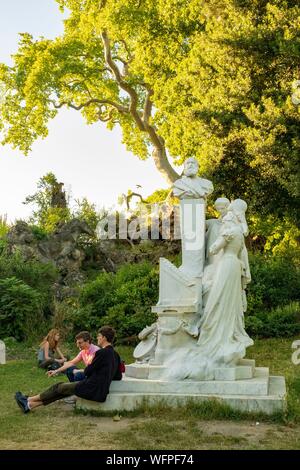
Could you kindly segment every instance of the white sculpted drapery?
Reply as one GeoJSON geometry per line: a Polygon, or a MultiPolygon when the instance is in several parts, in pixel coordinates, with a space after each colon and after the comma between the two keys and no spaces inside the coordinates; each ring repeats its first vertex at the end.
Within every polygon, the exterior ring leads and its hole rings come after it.
{"type": "Polygon", "coordinates": [[[218,264],[214,278],[210,294],[208,298],[204,313],[204,318],[198,342],[199,354],[204,353],[217,363],[227,364],[240,358],[245,355],[245,348],[253,344],[253,342],[244,330],[243,319],[242,286],[242,281],[243,267],[240,256],[244,246],[244,236],[239,227],[234,221],[234,215],[230,212],[225,216],[220,236],[211,248],[211,253],[216,254],[219,250],[223,249],[223,254],[218,264]]]}
{"type": "Polygon", "coordinates": [[[223,220],[220,235],[210,249],[212,255],[224,250],[219,262],[218,262],[204,312],[204,317],[197,345],[182,353],[182,357],[176,356],[176,363],[170,358],[167,374],[169,378],[207,380],[214,378],[214,368],[234,365],[245,356],[247,347],[253,345],[253,341],[247,334],[244,328],[242,293],[243,264],[241,258],[244,247],[244,236],[239,223],[233,211],[229,211],[223,220]]]}

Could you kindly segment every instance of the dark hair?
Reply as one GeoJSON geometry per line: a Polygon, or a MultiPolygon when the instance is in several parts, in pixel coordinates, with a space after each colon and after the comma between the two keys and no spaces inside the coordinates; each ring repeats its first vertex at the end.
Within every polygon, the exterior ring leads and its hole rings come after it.
{"type": "Polygon", "coordinates": [[[112,343],[115,337],[116,333],[116,332],[113,327],[108,326],[104,326],[99,329],[98,334],[100,334],[105,337],[106,337],[106,340],[110,343],[112,343]]]}
{"type": "Polygon", "coordinates": [[[88,341],[90,343],[92,342],[92,338],[89,332],[87,331],[83,331],[79,333],[75,336],[75,338],[76,340],[81,339],[85,340],[83,341],[88,341]]]}

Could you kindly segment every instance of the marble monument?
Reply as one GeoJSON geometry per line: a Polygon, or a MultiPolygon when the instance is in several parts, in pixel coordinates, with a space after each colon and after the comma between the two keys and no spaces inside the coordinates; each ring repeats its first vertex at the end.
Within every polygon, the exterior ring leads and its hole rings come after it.
{"type": "Polygon", "coordinates": [[[239,198],[230,202],[226,197],[215,200],[215,208],[220,215],[218,219],[205,220],[206,199],[213,191],[213,183],[198,176],[198,163],[193,157],[185,161],[183,176],[173,184],[173,194],[180,200],[181,222],[182,265],[178,268],[165,258],[160,259],[159,303],[151,309],[157,314],[157,321],[144,329],[139,335],[140,342],[134,350],[135,363],[128,365],[122,381],[112,383],[106,403],[100,404],[79,399],[77,403],[78,408],[96,408],[104,410],[132,410],[146,401],[150,405],[162,402],[172,407],[191,401],[199,402],[213,399],[244,411],[262,411],[268,414],[285,409],[285,377],[270,377],[268,368],[256,367],[253,359],[245,359],[247,348],[254,344],[244,328],[244,314],[247,308],[246,288],[251,278],[245,239],[248,233],[246,217],[247,203],[239,198]]]}

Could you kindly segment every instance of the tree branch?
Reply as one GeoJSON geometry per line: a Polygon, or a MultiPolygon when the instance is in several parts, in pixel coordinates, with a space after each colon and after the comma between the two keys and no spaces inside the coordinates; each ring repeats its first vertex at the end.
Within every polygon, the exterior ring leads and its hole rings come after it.
{"type": "MultiPolygon", "coordinates": [[[[120,88],[127,92],[130,98],[129,111],[135,122],[139,130],[147,133],[154,147],[153,158],[156,166],[160,172],[171,185],[179,176],[173,168],[168,160],[166,152],[164,140],[159,136],[154,126],[149,124],[149,119],[151,115],[152,107],[151,98],[154,92],[145,84],[141,85],[147,89],[147,94],[144,105],[143,117],[141,117],[138,110],[138,96],[136,90],[124,80],[117,65],[112,58],[110,41],[106,31],[101,34],[103,40],[105,59],[106,63],[111,70],[120,88]]],[[[126,42],[124,47],[127,47],[126,42]]]]}
{"type": "Polygon", "coordinates": [[[133,58],[133,55],[132,55],[130,50],[125,40],[124,39],[120,39],[119,42],[121,42],[124,46],[125,49],[128,56],[128,62],[131,62],[133,58]]]}
{"type": "Polygon", "coordinates": [[[151,97],[153,96],[153,90],[148,88],[147,91],[147,95],[145,100],[143,116],[143,120],[146,127],[147,126],[149,125],[149,118],[151,117],[152,105],[151,97]]]}
{"type": "Polygon", "coordinates": [[[122,79],[122,76],[118,67],[112,58],[111,51],[110,42],[107,33],[104,31],[102,34],[102,41],[103,39],[105,58],[106,62],[112,71],[114,75],[117,82],[122,89],[127,92],[130,97],[130,103],[129,110],[135,121],[138,127],[141,131],[145,131],[144,124],[137,110],[138,102],[138,97],[136,91],[127,83],[122,79]]]}
{"type": "Polygon", "coordinates": [[[126,107],[114,102],[110,100],[101,100],[92,98],[84,103],[83,103],[79,105],[75,105],[70,102],[64,101],[58,104],[56,103],[52,100],[51,101],[55,108],[58,109],[64,106],[65,105],[72,108],[76,110],[80,110],[84,107],[88,106],[92,104],[108,105],[113,107],[122,113],[129,113],[129,109],[126,107]]]}

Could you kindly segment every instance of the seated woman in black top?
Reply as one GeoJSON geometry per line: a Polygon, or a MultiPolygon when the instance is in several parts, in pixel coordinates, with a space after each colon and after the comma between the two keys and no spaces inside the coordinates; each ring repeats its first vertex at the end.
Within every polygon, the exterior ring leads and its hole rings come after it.
{"type": "Polygon", "coordinates": [[[104,326],[99,330],[97,338],[98,344],[101,348],[97,351],[91,364],[86,367],[84,371],[85,377],[82,381],[70,383],[61,382],[54,385],[45,391],[35,396],[27,397],[20,392],[16,392],[15,397],[17,403],[25,414],[31,410],[42,405],[45,406],[55,401],[74,394],[79,397],[100,402],[104,402],[109,392],[110,384],[112,380],[122,380],[122,375],[120,368],[120,357],[114,349],[112,345],[115,335],[115,330],[108,326],[104,326]]]}

